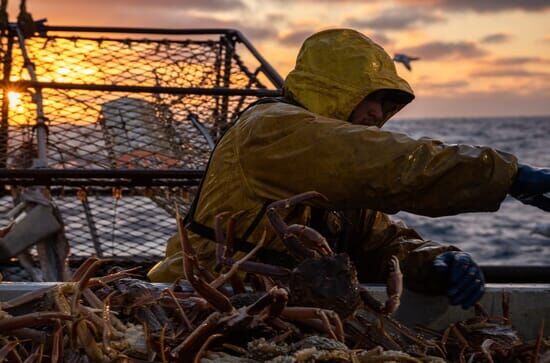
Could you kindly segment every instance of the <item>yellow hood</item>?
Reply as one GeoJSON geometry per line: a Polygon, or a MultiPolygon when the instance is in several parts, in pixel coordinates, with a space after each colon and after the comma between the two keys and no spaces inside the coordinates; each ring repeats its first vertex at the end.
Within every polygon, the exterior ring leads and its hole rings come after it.
{"type": "Polygon", "coordinates": [[[398,76],[394,63],[385,50],[363,34],[351,29],[334,29],[320,32],[313,35],[306,40],[302,46],[297,58],[295,69],[289,73],[285,81],[284,90],[285,95],[299,103],[310,111],[328,117],[343,120],[347,120],[353,110],[366,96],[375,91],[384,89],[393,91],[392,107],[385,107],[385,122],[414,98],[413,91],[407,82],[398,76]]]}

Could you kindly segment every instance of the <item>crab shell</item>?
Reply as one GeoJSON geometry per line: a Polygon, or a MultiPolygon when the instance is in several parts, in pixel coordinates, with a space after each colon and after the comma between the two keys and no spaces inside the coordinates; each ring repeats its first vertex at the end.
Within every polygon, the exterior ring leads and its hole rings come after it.
{"type": "Polygon", "coordinates": [[[290,305],[310,306],[333,310],[342,318],[348,317],[356,310],[361,301],[359,290],[359,283],[356,270],[347,254],[343,253],[330,256],[326,256],[314,259],[308,259],[303,261],[293,269],[290,277],[289,286],[291,292],[290,297],[290,305]]]}

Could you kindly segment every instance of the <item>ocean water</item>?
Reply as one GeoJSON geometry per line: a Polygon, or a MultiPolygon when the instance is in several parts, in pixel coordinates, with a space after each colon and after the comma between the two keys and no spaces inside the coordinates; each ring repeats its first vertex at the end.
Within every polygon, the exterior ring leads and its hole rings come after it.
{"type": "MultiPolygon", "coordinates": [[[[424,238],[443,243],[452,244],[472,254],[475,259],[483,264],[502,265],[514,265],[518,264],[533,265],[550,265],[550,238],[534,233],[535,226],[550,226],[550,214],[531,206],[526,205],[508,196],[496,213],[469,213],[446,217],[432,218],[401,212],[391,217],[404,221],[408,226],[416,229],[424,238]]],[[[383,129],[403,132],[415,138],[426,137],[438,139],[448,143],[459,143],[488,146],[517,155],[520,162],[535,166],[550,168],[550,117],[490,118],[473,118],[390,120],[383,129]]]]}

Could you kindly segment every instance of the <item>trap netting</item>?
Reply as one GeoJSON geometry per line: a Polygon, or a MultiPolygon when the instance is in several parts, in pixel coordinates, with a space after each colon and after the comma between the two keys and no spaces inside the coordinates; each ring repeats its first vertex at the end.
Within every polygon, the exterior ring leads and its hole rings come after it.
{"type": "Polygon", "coordinates": [[[0,200],[0,226],[6,226],[14,217],[12,211],[18,204],[25,189],[40,189],[55,204],[61,216],[72,259],[95,255],[128,259],[155,261],[163,255],[166,240],[176,231],[175,206],[186,212],[214,144],[240,112],[259,97],[279,95],[282,82],[280,77],[237,30],[167,30],[48,27],[40,34],[25,39],[15,24],[1,38],[3,86],[1,97],[0,158],[2,193],[0,200]]]}

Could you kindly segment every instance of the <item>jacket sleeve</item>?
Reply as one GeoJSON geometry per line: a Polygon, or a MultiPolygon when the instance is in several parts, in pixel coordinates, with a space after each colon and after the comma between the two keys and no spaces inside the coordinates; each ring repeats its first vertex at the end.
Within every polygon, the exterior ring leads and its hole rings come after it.
{"type": "Polygon", "coordinates": [[[401,222],[392,221],[387,215],[374,211],[375,215],[372,221],[363,224],[367,230],[356,235],[362,236],[356,245],[352,245],[351,254],[357,268],[360,281],[365,282],[385,282],[388,275],[388,264],[392,255],[397,256],[400,261],[406,287],[417,292],[438,294],[445,292],[446,284],[439,276],[433,273],[432,265],[436,256],[447,251],[459,251],[457,247],[450,245],[443,245],[432,241],[424,240],[418,233],[401,222]]]}
{"type": "Polygon", "coordinates": [[[236,125],[236,149],[245,186],[252,198],[278,200],[306,191],[315,190],[325,195],[330,202],[323,206],[337,209],[366,208],[394,214],[401,210],[428,216],[440,216],[475,211],[496,211],[507,194],[517,170],[517,161],[515,156],[489,148],[465,145],[447,145],[432,139],[415,140],[405,135],[318,116],[294,105],[257,105],[258,112],[250,112],[236,125]]]}

